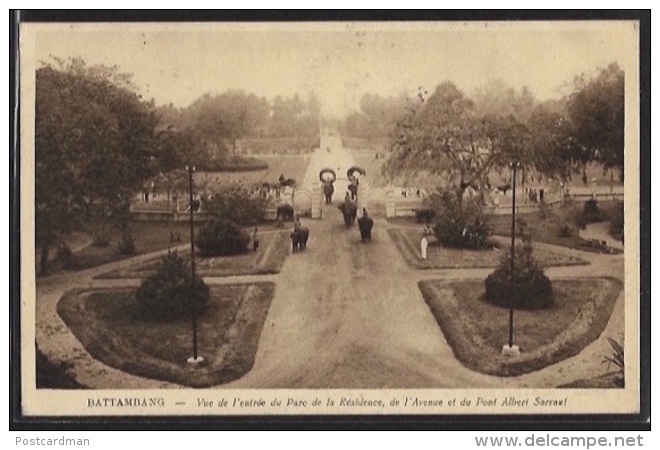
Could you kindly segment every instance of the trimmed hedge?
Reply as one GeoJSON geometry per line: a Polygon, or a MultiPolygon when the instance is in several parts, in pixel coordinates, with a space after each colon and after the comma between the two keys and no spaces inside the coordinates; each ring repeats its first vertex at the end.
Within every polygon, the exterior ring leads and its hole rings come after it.
{"type": "Polygon", "coordinates": [[[213,159],[199,164],[199,170],[218,172],[242,172],[251,171],[266,170],[270,167],[266,162],[252,157],[240,156],[235,156],[228,159],[213,159]]]}
{"type": "Polygon", "coordinates": [[[229,221],[216,219],[206,223],[199,233],[195,240],[195,244],[202,256],[229,256],[248,252],[248,245],[250,241],[250,235],[234,223],[229,221]]]}

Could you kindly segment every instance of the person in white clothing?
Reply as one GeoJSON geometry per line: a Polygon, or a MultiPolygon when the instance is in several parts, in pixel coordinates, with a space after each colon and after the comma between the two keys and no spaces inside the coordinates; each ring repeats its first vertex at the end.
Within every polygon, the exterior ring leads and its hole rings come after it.
{"type": "Polygon", "coordinates": [[[427,253],[428,241],[426,237],[427,236],[423,236],[421,242],[421,251],[422,259],[425,260],[427,259],[427,253]]]}

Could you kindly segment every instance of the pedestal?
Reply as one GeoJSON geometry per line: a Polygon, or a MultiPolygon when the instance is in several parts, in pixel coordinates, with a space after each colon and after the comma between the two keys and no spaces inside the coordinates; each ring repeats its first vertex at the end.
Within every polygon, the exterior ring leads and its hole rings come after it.
{"type": "Polygon", "coordinates": [[[520,355],[520,351],[518,346],[516,345],[510,346],[505,344],[502,348],[502,355],[506,357],[517,357],[520,355]]]}
{"type": "Polygon", "coordinates": [[[204,360],[204,358],[198,355],[197,358],[191,357],[187,359],[187,363],[194,366],[201,364],[204,360]]]}

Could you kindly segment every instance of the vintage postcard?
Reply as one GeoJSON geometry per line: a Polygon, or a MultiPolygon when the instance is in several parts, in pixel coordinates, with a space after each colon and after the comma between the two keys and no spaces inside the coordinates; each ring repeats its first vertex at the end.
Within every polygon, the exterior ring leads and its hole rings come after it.
{"type": "Polygon", "coordinates": [[[20,24],[21,367],[24,416],[352,415],[633,414],[640,411],[639,300],[639,25],[638,21],[493,22],[27,23],[20,24]]]}

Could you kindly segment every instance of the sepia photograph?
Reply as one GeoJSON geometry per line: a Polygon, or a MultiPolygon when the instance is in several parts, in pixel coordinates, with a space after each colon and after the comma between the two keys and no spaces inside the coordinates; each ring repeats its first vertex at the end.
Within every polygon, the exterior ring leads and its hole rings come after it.
{"type": "Polygon", "coordinates": [[[640,310],[639,235],[640,77],[639,22],[634,20],[542,21],[95,23],[24,23],[20,25],[21,407],[24,416],[465,415],[635,414],[640,412],[640,310]]]}

